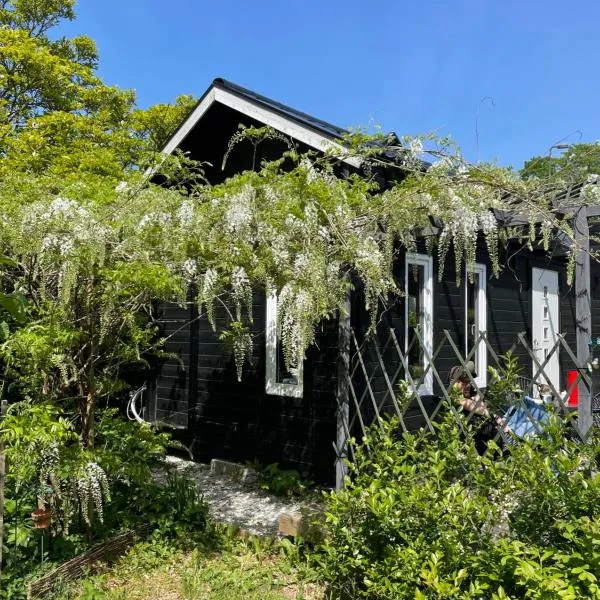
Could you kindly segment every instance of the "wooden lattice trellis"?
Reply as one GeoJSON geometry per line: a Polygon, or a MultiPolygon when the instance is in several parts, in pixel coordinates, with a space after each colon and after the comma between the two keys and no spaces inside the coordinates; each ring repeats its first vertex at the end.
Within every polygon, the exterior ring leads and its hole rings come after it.
{"type": "MultiPolygon", "coordinates": [[[[448,348],[451,348],[453,364],[462,366],[477,394],[481,403],[486,403],[487,388],[479,388],[475,379],[466,368],[466,362],[473,360],[479,344],[484,344],[487,350],[489,364],[497,369],[502,369],[502,360],[490,342],[485,332],[480,332],[470,352],[463,355],[448,329],[444,330],[441,340],[433,350],[429,350],[418,330],[404,351],[394,328],[389,329],[383,343],[378,333],[373,333],[360,342],[353,330],[348,327],[346,345],[349,353],[344,394],[338,394],[338,434],[335,446],[337,459],[338,486],[343,481],[344,461],[353,459],[351,446],[347,441],[352,437],[362,437],[372,422],[378,422],[383,413],[392,411],[398,418],[401,429],[405,432],[410,428],[406,425],[407,406],[401,406],[397,398],[399,381],[406,381],[413,397],[412,410],[417,407],[426,428],[434,434],[433,422],[441,406],[447,406],[456,417],[458,425],[462,426],[459,410],[451,397],[452,383],[448,381],[447,374],[438,367],[438,358],[444,348],[446,355],[444,363],[448,363],[448,348]],[[430,372],[435,384],[437,404],[429,413],[419,392],[420,382],[424,381],[430,372]],[[409,358],[416,345],[424,360],[424,369],[418,381],[414,378],[409,367],[409,358]],[[375,380],[383,381],[382,390],[374,385],[375,380]]],[[[558,409],[566,414],[569,410],[566,400],[577,387],[579,397],[577,419],[573,420],[574,430],[582,441],[586,441],[592,421],[592,379],[586,368],[579,368],[575,379],[562,395],[545,371],[553,355],[561,349],[574,365],[580,364],[575,354],[566,342],[564,335],[558,334],[556,342],[541,362],[524,334],[520,332],[510,350],[531,358],[533,366],[533,379],[523,378],[522,395],[515,394],[513,401],[526,414],[536,431],[541,432],[540,425],[531,413],[524,399],[526,395],[533,396],[535,383],[543,380],[548,386],[558,409]]],[[[510,442],[510,437],[499,424],[497,437],[510,442]]],[[[466,420],[474,418],[472,410],[466,420]]]]}

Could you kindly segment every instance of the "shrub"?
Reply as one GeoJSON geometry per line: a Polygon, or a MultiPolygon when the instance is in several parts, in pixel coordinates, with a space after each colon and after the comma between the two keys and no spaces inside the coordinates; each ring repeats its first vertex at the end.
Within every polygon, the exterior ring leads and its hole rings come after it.
{"type": "Polygon", "coordinates": [[[123,498],[132,505],[130,509],[134,519],[136,514],[142,517],[144,523],[150,524],[154,529],[156,535],[163,538],[177,539],[185,543],[191,543],[203,537],[209,520],[208,513],[208,506],[194,482],[182,475],[176,474],[169,474],[164,485],[148,484],[132,491],[132,495],[123,498]]]}
{"type": "Polygon", "coordinates": [[[163,488],[152,485],[151,465],[164,454],[169,438],[148,427],[125,421],[112,409],[96,412],[96,449],[92,452],[83,447],[67,411],[49,402],[11,404],[9,413],[2,421],[0,433],[4,441],[8,465],[5,484],[3,580],[0,586],[0,598],[11,597],[18,598],[25,585],[24,581],[40,570],[40,532],[33,527],[30,513],[42,503],[53,508],[51,547],[46,541],[44,548],[46,566],[69,558],[85,549],[90,543],[114,535],[125,528],[136,527],[141,523],[149,523],[175,537],[190,539],[190,532],[203,531],[206,525],[207,508],[192,483],[172,480],[163,488]]]}
{"type": "Polygon", "coordinates": [[[435,436],[424,432],[400,435],[396,418],[374,424],[361,444],[355,446],[356,461],[350,466],[344,490],[327,496],[325,539],[313,556],[322,579],[328,583],[334,598],[404,599],[443,598],[600,598],[596,579],[600,576],[600,550],[597,542],[600,525],[600,478],[591,471],[597,455],[597,444],[582,445],[566,439],[559,424],[553,424],[545,438],[522,444],[503,455],[497,450],[482,457],[477,454],[469,426],[464,422],[465,435],[450,414],[437,425],[435,436]]]}
{"type": "Polygon", "coordinates": [[[112,480],[118,479],[125,482],[133,482],[142,483],[149,480],[151,474],[150,467],[165,455],[166,446],[171,443],[169,434],[159,432],[150,425],[125,420],[116,409],[98,410],[96,430],[96,453],[100,462],[112,480]]]}
{"type": "Polygon", "coordinates": [[[276,495],[290,497],[295,495],[299,495],[306,491],[307,487],[310,483],[303,480],[299,472],[293,469],[281,469],[277,463],[273,463],[268,465],[259,472],[260,484],[262,489],[268,490],[276,495]]]}

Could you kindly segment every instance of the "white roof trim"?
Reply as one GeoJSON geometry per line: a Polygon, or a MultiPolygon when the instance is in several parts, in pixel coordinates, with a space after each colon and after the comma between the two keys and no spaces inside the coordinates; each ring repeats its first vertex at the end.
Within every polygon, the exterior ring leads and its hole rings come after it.
{"type": "Polygon", "coordinates": [[[195,125],[201,118],[208,109],[215,101],[215,90],[213,87],[206,95],[176,132],[175,132],[162,151],[165,154],[171,154],[179,145],[190,132],[195,125]]]}
{"type": "MultiPolygon", "coordinates": [[[[213,86],[183,124],[175,133],[163,149],[163,154],[170,154],[176,149],[214,102],[218,102],[267,125],[311,147],[321,151],[332,149],[344,152],[344,148],[339,144],[313,130],[249,100],[223,89],[213,86]]],[[[355,167],[360,166],[361,160],[355,157],[349,157],[343,160],[355,167]]]]}

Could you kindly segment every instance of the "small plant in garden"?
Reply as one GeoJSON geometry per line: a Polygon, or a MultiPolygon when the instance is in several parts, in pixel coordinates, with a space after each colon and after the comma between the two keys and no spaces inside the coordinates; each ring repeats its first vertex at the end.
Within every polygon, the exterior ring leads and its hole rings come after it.
{"type": "Polygon", "coordinates": [[[485,401],[492,412],[501,414],[510,406],[514,403],[517,397],[524,395],[524,390],[520,389],[518,378],[523,370],[519,365],[518,357],[510,351],[499,357],[503,365],[497,369],[491,366],[488,367],[488,372],[490,376],[490,380],[486,392],[485,401]]]}
{"type": "Polygon", "coordinates": [[[291,469],[283,469],[279,467],[278,463],[273,463],[266,466],[259,473],[261,488],[280,496],[289,496],[300,495],[306,491],[310,483],[302,478],[298,471],[291,469]]]}

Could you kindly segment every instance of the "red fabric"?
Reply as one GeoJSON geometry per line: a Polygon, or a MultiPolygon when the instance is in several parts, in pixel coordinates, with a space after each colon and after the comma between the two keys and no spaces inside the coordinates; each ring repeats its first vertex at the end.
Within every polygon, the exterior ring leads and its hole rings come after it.
{"type": "MultiPolygon", "coordinates": [[[[567,403],[568,406],[578,406],[578,386],[575,387],[568,396],[567,403]]],[[[578,378],[578,370],[569,370],[567,373],[567,392],[578,378]]]]}

